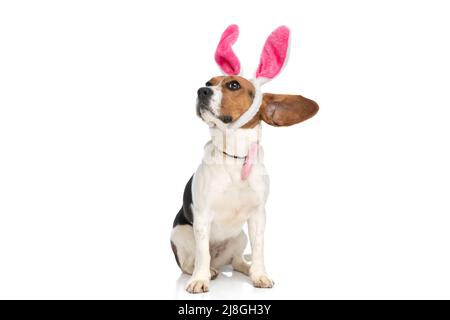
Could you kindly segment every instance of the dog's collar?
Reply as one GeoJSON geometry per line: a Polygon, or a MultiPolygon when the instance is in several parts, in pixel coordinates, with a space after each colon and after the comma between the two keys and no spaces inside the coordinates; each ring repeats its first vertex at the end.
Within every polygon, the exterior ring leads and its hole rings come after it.
{"type": "Polygon", "coordinates": [[[242,165],[241,172],[241,180],[245,180],[249,177],[250,173],[258,155],[259,143],[257,142],[253,142],[250,146],[247,155],[243,157],[229,154],[215,146],[218,150],[222,151],[223,154],[227,156],[235,159],[244,160],[242,165]]]}
{"type": "Polygon", "coordinates": [[[227,152],[223,151],[222,152],[223,154],[229,157],[236,159],[240,159],[244,160],[248,157],[246,156],[240,156],[228,154],[227,152]]]}
{"type": "Polygon", "coordinates": [[[213,142],[213,146],[220,152],[224,155],[231,158],[236,159],[244,160],[246,159],[248,155],[242,156],[235,155],[228,153],[225,151],[221,149],[216,145],[213,142]]]}

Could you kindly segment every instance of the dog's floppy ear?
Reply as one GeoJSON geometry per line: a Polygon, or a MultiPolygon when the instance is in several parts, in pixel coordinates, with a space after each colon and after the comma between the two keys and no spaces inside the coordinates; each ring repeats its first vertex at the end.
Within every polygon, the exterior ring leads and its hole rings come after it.
{"type": "Polygon", "coordinates": [[[312,100],[311,100],[299,95],[289,95],[265,93],[263,96],[263,102],[260,109],[260,116],[263,121],[272,126],[289,126],[306,120],[314,116],[318,112],[319,108],[318,104],[312,100]]]}
{"type": "Polygon", "coordinates": [[[220,40],[215,53],[215,58],[216,62],[220,67],[225,74],[230,75],[238,75],[240,72],[240,62],[238,58],[235,54],[232,49],[232,45],[236,42],[239,34],[239,30],[237,25],[234,24],[227,27],[227,28],[223,33],[220,40]]]}

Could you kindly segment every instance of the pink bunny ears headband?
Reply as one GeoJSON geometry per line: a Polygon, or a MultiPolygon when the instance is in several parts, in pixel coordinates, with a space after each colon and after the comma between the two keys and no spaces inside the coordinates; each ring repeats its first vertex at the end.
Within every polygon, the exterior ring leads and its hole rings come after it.
{"type": "MultiPolygon", "coordinates": [[[[255,87],[255,95],[252,104],[246,112],[237,120],[230,124],[229,129],[235,129],[240,128],[253,118],[259,110],[262,102],[262,95],[260,86],[277,76],[280,72],[286,60],[289,43],[290,30],[285,26],[280,26],[270,34],[266,41],[261,55],[260,62],[255,75],[255,78],[250,80],[255,87]]],[[[233,24],[228,27],[223,33],[215,53],[215,60],[222,70],[227,75],[238,75],[240,72],[240,64],[239,60],[233,51],[232,46],[237,40],[239,33],[238,26],[233,24]]]]}
{"type": "MultiPolygon", "coordinates": [[[[261,56],[259,65],[256,74],[256,79],[264,79],[262,82],[264,83],[278,75],[282,68],[286,59],[289,42],[290,30],[285,26],[280,26],[270,34],[265,43],[261,56]]],[[[233,51],[232,46],[237,40],[239,33],[238,26],[233,24],[228,27],[223,33],[215,53],[215,60],[225,74],[230,75],[238,75],[240,72],[240,64],[239,60],[233,51]]]]}

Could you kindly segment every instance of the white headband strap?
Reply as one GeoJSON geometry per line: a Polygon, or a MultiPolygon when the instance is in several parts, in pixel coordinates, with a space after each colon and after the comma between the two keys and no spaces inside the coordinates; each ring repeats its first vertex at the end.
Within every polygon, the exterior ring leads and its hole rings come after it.
{"type": "Polygon", "coordinates": [[[262,78],[258,78],[249,80],[254,84],[255,90],[253,101],[249,108],[235,121],[228,126],[228,129],[235,130],[240,128],[249,122],[258,112],[260,108],[262,103],[263,95],[261,91],[261,85],[268,81],[268,79],[262,78]]]}

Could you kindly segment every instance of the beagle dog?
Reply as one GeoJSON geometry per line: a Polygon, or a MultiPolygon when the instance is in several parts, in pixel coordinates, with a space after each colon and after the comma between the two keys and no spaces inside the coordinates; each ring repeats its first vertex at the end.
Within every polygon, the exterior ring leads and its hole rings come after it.
{"type": "Polygon", "coordinates": [[[319,108],[316,102],[298,95],[261,93],[261,85],[276,76],[280,71],[286,59],[289,39],[289,29],[283,26],[278,28],[269,36],[264,47],[259,67],[254,79],[249,80],[239,75],[240,69],[239,61],[231,48],[238,36],[238,29],[236,25],[231,25],[224,32],[217,48],[215,58],[225,75],[211,78],[197,93],[197,115],[210,126],[211,139],[204,148],[204,156],[201,164],[185,186],[182,206],[175,218],[171,235],[171,244],[177,264],[184,273],[192,275],[185,289],[191,293],[208,292],[210,279],[214,279],[222,266],[231,264],[233,269],[250,277],[254,286],[261,288],[270,288],[275,284],[267,274],[264,263],[264,253],[265,205],[269,190],[269,179],[263,163],[263,152],[261,144],[261,121],[273,126],[288,126],[307,120],[316,114],[319,108]],[[252,252],[250,263],[243,256],[247,241],[247,237],[243,230],[244,223],[248,223],[248,233],[252,252]]]}

